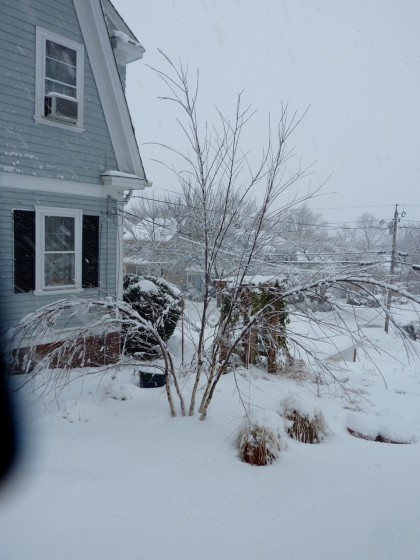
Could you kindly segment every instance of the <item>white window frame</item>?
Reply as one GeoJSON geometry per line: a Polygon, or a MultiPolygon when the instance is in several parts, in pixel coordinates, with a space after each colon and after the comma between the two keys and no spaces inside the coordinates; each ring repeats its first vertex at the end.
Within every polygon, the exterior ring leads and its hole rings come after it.
{"type": "Polygon", "coordinates": [[[74,293],[83,291],[82,288],[82,233],[83,213],[81,209],[74,209],[50,207],[36,206],[35,211],[36,216],[35,221],[36,246],[35,253],[36,257],[35,274],[35,295],[48,295],[62,293],[74,293]],[[70,286],[68,285],[61,287],[53,287],[45,286],[45,216],[74,217],[75,233],[75,284],[70,286]]]}
{"type": "Polygon", "coordinates": [[[83,115],[84,83],[84,46],[81,44],[61,36],[43,28],[36,26],[36,71],[35,94],[35,111],[34,118],[36,122],[79,132],[83,132],[83,115]],[[78,103],[78,118],[76,124],[68,123],[44,116],[45,93],[46,55],[46,41],[49,40],[76,51],[76,100],[78,103]]]}

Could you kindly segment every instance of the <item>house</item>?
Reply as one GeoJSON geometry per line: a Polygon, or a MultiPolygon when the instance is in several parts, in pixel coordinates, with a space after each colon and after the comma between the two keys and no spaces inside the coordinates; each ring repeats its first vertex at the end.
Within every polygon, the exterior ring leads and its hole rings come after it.
{"type": "MultiPolygon", "coordinates": [[[[1,270],[0,305],[4,329],[15,324],[23,317],[48,303],[68,297],[102,297],[106,295],[122,298],[122,222],[119,211],[131,191],[146,188],[148,184],[136,141],[124,93],[126,64],[142,58],[144,50],[109,0],[2,0],[0,7],[0,175],[0,263],[1,270]]],[[[118,339],[114,337],[114,348],[117,353],[118,339]]],[[[103,341],[98,341],[97,353],[103,346],[103,341]]]]}
{"type": "Polygon", "coordinates": [[[161,277],[173,284],[189,295],[203,295],[205,274],[200,257],[196,251],[191,250],[191,244],[183,237],[176,233],[168,235],[161,239],[152,240],[147,235],[134,237],[132,231],[125,231],[124,242],[124,274],[147,275],[161,277]]]}

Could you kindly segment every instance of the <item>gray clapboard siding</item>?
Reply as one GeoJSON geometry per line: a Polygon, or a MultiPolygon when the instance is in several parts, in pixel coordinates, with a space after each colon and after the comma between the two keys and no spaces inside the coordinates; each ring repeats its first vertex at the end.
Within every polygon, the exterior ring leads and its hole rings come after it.
{"type": "Polygon", "coordinates": [[[116,294],[116,249],[118,230],[117,221],[115,217],[116,203],[110,199],[68,195],[64,196],[59,193],[45,193],[20,189],[6,189],[2,188],[0,192],[0,238],[2,242],[2,250],[0,254],[0,308],[2,312],[3,326],[7,328],[19,321],[22,317],[44,305],[72,294],[36,296],[32,293],[14,294],[13,246],[13,209],[34,210],[35,205],[81,209],[86,214],[99,216],[100,229],[99,280],[99,289],[85,289],[81,295],[85,297],[99,297],[116,294]]]}
{"type": "Polygon", "coordinates": [[[40,26],[73,40],[83,43],[82,36],[72,0],[2,0],[0,10],[0,144],[5,149],[0,152],[0,171],[4,171],[97,184],[101,183],[100,174],[109,169],[117,169],[117,163],[88,57],[85,50],[84,103],[84,134],[70,129],[59,128],[35,122],[33,118],[35,110],[35,48],[36,26],[40,26]],[[16,152],[20,156],[13,155],[9,152],[16,152]]]}
{"type": "Polygon", "coordinates": [[[55,294],[36,296],[32,293],[14,294],[13,227],[13,210],[34,210],[35,205],[80,209],[86,214],[99,216],[100,231],[99,278],[99,289],[84,289],[80,296],[85,297],[98,297],[117,294],[116,271],[122,263],[117,263],[117,247],[118,237],[121,233],[116,216],[116,202],[109,198],[97,198],[89,196],[89,184],[101,184],[100,173],[110,169],[118,168],[107,125],[86,51],[84,65],[84,132],[80,133],[70,128],[59,128],[35,122],[35,87],[36,25],[83,44],[83,39],[72,0],[0,0],[0,170],[16,174],[50,178],[60,180],[76,181],[86,184],[86,196],[74,196],[63,191],[55,193],[0,187],[0,307],[3,323],[6,328],[18,322],[22,317],[46,304],[72,295],[68,294],[55,294]]]}
{"type": "MultiPolygon", "coordinates": [[[[34,33],[33,25],[23,13],[21,14],[18,8],[20,3],[16,3],[16,5],[13,9],[6,4],[1,6],[1,24],[5,29],[5,33],[11,34],[10,39],[20,36],[25,40],[30,40],[29,37],[34,33]]],[[[12,49],[16,41],[11,40],[8,48],[12,49]]]]}
{"type": "MultiPolygon", "coordinates": [[[[14,60],[15,54],[12,50],[9,55],[0,59],[0,67],[6,71],[6,78],[12,77],[17,71],[16,65],[16,61],[14,60]]],[[[26,73],[23,80],[23,84],[27,83],[29,84],[33,82],[31,75],[31,70],[33,65],[33,61],[29,58],[25,58],[24,60],[19,60],[19,75],[22,70],[26,69],[26,73]]],[[[0,49],[3,54],[5,50],[4,47],[8,42],[0,39],[0,49]]],[[[7,82],[3,85],[7,86],[7,82]]]]}
{"type": "Polygon", "coordinates": [[[10,17],[15,18],[23,26],[36,22],[41,21],[60,30],[65,34],[70,34],[74,37],[82,38],[76,14],[71,0],[66,0],[62,3],[55,0],[2,0],[1,12],[4,17],[10,17]]]}

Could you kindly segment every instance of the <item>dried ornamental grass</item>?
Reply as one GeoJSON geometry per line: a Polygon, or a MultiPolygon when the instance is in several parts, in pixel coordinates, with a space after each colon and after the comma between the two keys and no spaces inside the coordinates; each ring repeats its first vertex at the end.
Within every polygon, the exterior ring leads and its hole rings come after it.
{"type": "Polygon", "coordinates": [[[324,440],[328,429],[324,418],[321,411],[307,403],[304,403],[293,396],[289,395],[286,399],[283,400],[279,408],[279,413],[287,422],[287,429],[289,437],[303,443],[311,443],[309,444],[319,443],[324,440]]]}
{"type": "Polygon", "coordinates": [[[303,416],[295,410],[294,410],[285,417],[291,424],[288,430],[289,436],[298,441],[304,443],[311,443],[309,444],[320,443],[325,437],[325,422],[322,413],[318,412],[311,421],[307,416],[303,416]]]}
{"type": "Polygon", "coordinates": [[[250,414],[239,429],[237,434],[235,443],[241,460],[246,463],[257,466],[264,466],[269,465],[278,459],[281,452],[285,447],[285,434],[283,421],[278,414],[273,411],[264,411],[262,412],[250,414]]]}

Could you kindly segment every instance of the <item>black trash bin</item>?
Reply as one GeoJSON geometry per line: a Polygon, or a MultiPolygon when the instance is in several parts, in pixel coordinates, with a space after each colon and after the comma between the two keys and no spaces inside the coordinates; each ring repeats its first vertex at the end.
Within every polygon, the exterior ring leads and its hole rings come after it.
{"type": "Polygon", "coordinates": [[[165,385],[165,374],[160,372],[152,372],[140,371],[139,375],[140,381],[140,388],[154,388],[161,387],[165,385]]]}

